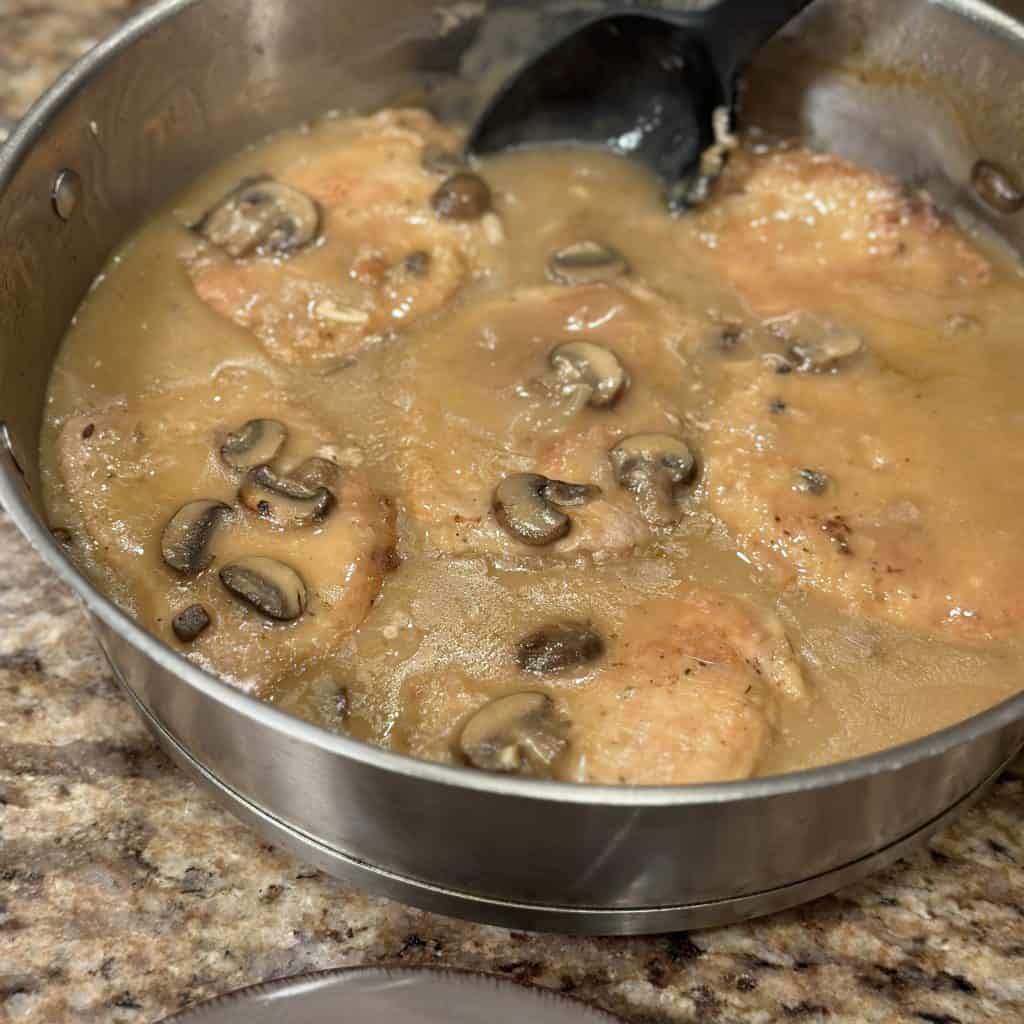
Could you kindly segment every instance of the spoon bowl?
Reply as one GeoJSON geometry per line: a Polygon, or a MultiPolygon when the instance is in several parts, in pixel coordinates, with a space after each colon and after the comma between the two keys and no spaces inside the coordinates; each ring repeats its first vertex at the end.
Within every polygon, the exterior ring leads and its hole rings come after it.
{"type": "Polygon", "coordinates": [[[470,132],[466,151],[475,157],[542,145],[594,145],[642,161],[666,183],[668,202],[673,209],[690,208],[705,199],[734,142],[731,130],[739,74],[763,42],[809,4],[810,0],[726,0],[705,11],[672,15],[652,12],[608,13],[590,20],[528,60],[499,90],[470,132]]]}

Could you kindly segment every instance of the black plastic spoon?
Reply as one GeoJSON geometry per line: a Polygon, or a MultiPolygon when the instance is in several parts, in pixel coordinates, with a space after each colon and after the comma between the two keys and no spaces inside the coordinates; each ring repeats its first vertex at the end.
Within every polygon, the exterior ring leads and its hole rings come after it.
{"type": "Polygon", "coordinates": [[[723,0],[714,7],[697,12],[613,11],[583,24],[527,62],[499,91],[479,119],[469,137],[467,152],[483,156],[508,149],[555,143],[598,145],[643,161],[667,182],[670,205],[681,210],[701,202],[725,161],[739,75],[762,44],[812,1],[808,0],[723,0]]]}

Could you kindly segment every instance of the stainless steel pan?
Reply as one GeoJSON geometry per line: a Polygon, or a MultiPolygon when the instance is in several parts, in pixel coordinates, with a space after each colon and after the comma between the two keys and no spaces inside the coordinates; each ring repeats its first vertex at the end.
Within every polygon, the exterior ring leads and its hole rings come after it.
{"type": "MultiPolygon", "coordinates": [[[[319,730],[238,692],[198,669],[138,627],[81,576],[48,534],[38,499],[37,443],[48,374],[63,332],[97,270],[130,229],[197,172],[267,132],[330,108],[366,108],[419,98],[450,114],[469,115],[509,66],[533,44],[594,8],[559,0],[536,3],[331,0],[164,0],[84,58],[33,108],[0,155],[0,495],[11,515],[57,575],[77,590],[125,691],[173,758],[264,835],[328,870],[378,892],[446,912],[524,928],[626,933],[702,926],[762,914],[824,893],[891,859],[963,809],[1024,743],[1024,695],[924,740],[866,758],[808,772],[738,783],[670,788],[587,787],[496,777],[415,761],[319,730]]],[[[1024,215],[986,210],[970,190],[971,167],[982,157],[1024,172],[1024,32],[1014,18],[1024,3],[992,5],[954,0],[821,0],[761,59],[747,96],[759,119],[930,187],[951,209],[988,218],[1011,241],[1024,241],[1024,215]]]]}

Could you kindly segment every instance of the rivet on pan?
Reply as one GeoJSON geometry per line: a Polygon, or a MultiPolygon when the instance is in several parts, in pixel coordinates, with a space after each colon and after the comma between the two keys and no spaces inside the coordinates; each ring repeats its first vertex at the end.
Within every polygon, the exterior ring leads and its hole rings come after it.
{"type": "Polygon", "coordinates": [[[997,165],[985,160],[978,160],[971,171],[971,184],[976,194],[991,208],[1003,214],[1015,214],[1024,208],[1024,192],[1017,185],[1009,173],[997,165]]]}
{"type": "Polygon", "coordinates": [[[56,174],[51,193],[51,200],[55,212],[63,221],[69,221],[80,199],[82,184],[80,176],[74,171],[69,169],[65,169],[56,174]]]}

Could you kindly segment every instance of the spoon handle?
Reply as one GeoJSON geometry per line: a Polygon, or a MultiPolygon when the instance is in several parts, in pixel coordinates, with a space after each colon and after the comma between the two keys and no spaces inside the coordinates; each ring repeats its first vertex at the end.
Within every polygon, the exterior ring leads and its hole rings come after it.
{"type": "Polygon", "coordinates": [[[767,40],[810,4],[811,0],[722,0],[706,13],[707,40],[720,75],[728,82],[743,71],[752,57],[767,40]]]}

